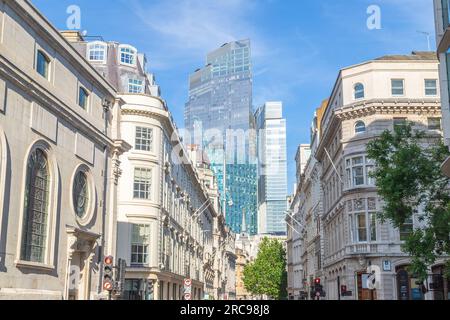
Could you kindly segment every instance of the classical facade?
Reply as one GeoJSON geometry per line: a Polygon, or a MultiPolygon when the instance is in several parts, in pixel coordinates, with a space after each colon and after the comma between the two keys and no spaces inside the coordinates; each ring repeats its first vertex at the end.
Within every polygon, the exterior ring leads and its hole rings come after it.
{"type": "Polygon", "coordinates": [[[225,225],[219,201],[219,194],[216,180],[209,166],[198,153],[194,146],[183,146],[172,116],[165,103],[160,97],[160,90],[153,75],[147,72],[147,58],[131,45],[101,40],[87,41],[78,33],[67,31],[63,33],[86,59],[104,76],[111,82],[119,93],[117,97],[122,103],[118,117],[120,125],[116,133],[131,145],[131,149],[120,157],[121,170],[123,178],[119,186],[117,230],[117,259],[125,260],[127,266],[122,295],[116,298],[135,300],[171,300],[184,299],[184,279],[192,279],[191,299],[215,299],[235,297],[234,280],[234,236],[225,225]]]}
{"type": "Polygon", "coordinates": [[[123,174],[119,187],[118,212],[117,257],[127,261],[125,293],[127,299],[151,299],[174,300],[183,298],[183,280],[187,278],[192,279],[192,299],[200,299],[207,293],[212,295],[214,290],[214,274],[212,258],[213,224],[217,214],[210,204],[210,200],[201,185],[195,168],[188,157],[188,153],[180,142],[178,134],[165,104],[160,98],[144,94],[128,95],[119,97],[125,102],[121,110],[120,128],[123,139],[133,145],[132,149],[120,158],[123,174]]]}
{"type": "Polygon", "coordinates": [[[415,128],[424,130],[438,138],[441,133],[441,118],[438,80],[438,62],[434,54],[418,52],[405,56],[387,56],[355,66],[341,70],[331,96],[322,124],[323,136],[315,157],[323,164],[321,181],[324,195],[323,199],[324,207],[322,219],[325,238],[325,248],[323,265],[324,281],[329,299],[375,299],[388,300],[404,298],[413,299],[425,298],[412,275],[405,281],[400,279],[411,260],[401,250],[402,240],[414,228],[421,224],[416,216],[400,229],[394,229],[390,223],[381,221],[378,216],[382,203],[376,192],[375,181],[369,176],[374,164],[366,155],[367,142],[378,136],[385,130],[389,130],[408,121],[413,123],[415,128]],[[375,291],[367,287],[367,278],[372,271],[376,272],[378,284],[375,291]],[[341,286],[350,288],[343,297],[341,286]],[[403,282],[408,284],[405,292],[403,282]]]}
{"type": "Polygon", "coordinates": [[[288,265],[288,293],[289,299],[296,300],[300,300],[311,299],[310,290],[315,278],[322,276],[323,238],[323,234],[321,226],[322,207],[321,172],[321,164],[311,155],[316,153],[320,140],[320,123],[328,102],[326,99],[316,111],[311,128],[311,136],[312,140],[310,145],[300,145],[296,156],[297,178],[298,183],[295,192],[290,202],[290,208],[286,216],[288,227],[287,249],[288,265]]]}
{"type": "Polygon", "coordinates": [[[29,2],[24,0],[12,1],[0,1],[0,107],[0,299],[74,299],[81,300],[101,298],[102,282],[101,262],[104,254],[111,254],[115,252],[114,232],[116,215],[114,202],[116,197],[118,177],[118,157],[128,146],[115,135],[117,124],[112,116],[120,107],[121,101],[116,98],[116,91],[60,34],[29,2]]]}
{"type": "MultiPolygon", "coordinates": [[[[449,82],[450,68],[449,61],[450,55],[449,51],[450,45],[450,2],[447,0],[434,0],[435,23],[437,47],[437,55],[440,62],[439,66],[440,86],[442,117],[442,124],[445,144],[450,147],[450,89],[449,82]]],[[[450,176],[450,158],[443,163],[442,170],[445,175],[450,176]]]]}
{"type": "MultiPolygon", "coordinates": [[[[306,259],[302,259],[303,270],[316,269],[311,274],[320,278],[328,299],[355,300],[437,299],[446,295],[445,289],[424,294],[422,288],[407,270],[411,258],[400,250],[404,237],[421,223],[416,215],[400,229],[394,229],[389,222],[382,222],[378,215],[383,205],[370,174],[375,164],[366,156],[366,144],[382,133],[406,122],[412,122],[414,127],[425,131],[432,137],[439,138],[441,134],[441,116],[438,74],[438,61],[433,53],[415,52],[409,55],[386,56],[341,70],[321,122],[320,141],[310,157],[321,164],[320,183],[322,208],[317,228],[322,244],[320,264],[310,264],[308,227],[312,222],[299,220],[306,228],[302,252],[306,251],[306,259]],[[367,281],[375,273],[375,290],[367,281]]],[[[430,276],[427,282],[428,287],[433,287],[438,278],[442,279],[442,266],[440,261],[430,268],[430,276]]]]}
{"type": "Polygon", "coordinates": [[[191,279],[191,299],[231,299],[235,298],[235,236],[226,226],[220,207],[217,185],[209,168],[193,162],[182,143],[175,124],[153,75],[147,72],[146,57],[131,46],[102,40],[86,41],[78,32],[66,31],[59,33],[27,0],[0,2],[0,148],[0,299],[108,299],[103,287],[103,257],[113,255],[115,267],[122,261],[126,268],[122,278],[115,274],[121,294],[114,299],[184,299],[184,279],[191,279]]]}
{"type": "Polygon", "coordinates": [[[237,259],[235,246],[236,236],[225,223],[225,219],[222,210],[219,194],[219,189],[217,183],[217,179],[212,170],[211,165],[206,152],[197,145],[187,145],[190,158],[196,167],[200,181],[208,195],[211,201],[211,205],[218,214],[214,219],[213,248],[212,258],[214,277],[214,290],[210,298],[223,300],[236,299],[236,265],[237,259]]]}

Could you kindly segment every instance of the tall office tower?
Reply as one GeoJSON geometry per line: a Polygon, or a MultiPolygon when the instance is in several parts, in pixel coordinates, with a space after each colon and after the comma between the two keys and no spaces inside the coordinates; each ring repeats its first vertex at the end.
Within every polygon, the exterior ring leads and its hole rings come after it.
{"type": "Polygon", "coordinates": [[[287,208],[287,167],[286,134],[286,121],[282,115],[282,102],[268,102],[256,111],[255,116],[258,133],[258,157],[259,161],[258,172],[258,208],[259,234],[286,235],[286,224],[284,220],[287,208]]]}
{"type": "Polygon", "coordinates": [[[227,223],[236,234],[241,232],[242,217],[245,216],[247,231],[251,234],[257,234],[257,173],[255,124],[252,112],[252,74],[250,40],[242,40],[228,43],[207,55],[205,67],[197,70],[189,77],[189,99],[185,107],[185,129],[190,133],[190,137],[185,134],[184,141],[202,146],[207,153],[210,160],[212,169],[217,177],[221,199],[227,223]]]}

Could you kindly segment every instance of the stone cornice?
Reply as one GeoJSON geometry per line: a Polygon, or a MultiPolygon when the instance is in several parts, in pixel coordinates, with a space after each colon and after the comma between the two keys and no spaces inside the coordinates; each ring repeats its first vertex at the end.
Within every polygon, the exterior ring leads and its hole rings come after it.
{"type": "MultiPolygon", "coordinates": [[[[121,116],[138,116],[150,118],[155,118],[160,120],[165,126],[166,130],[162,130],[168,132],[170,136],[176,131],[176,127],[173,122],[168,111],[154,107],[146,107],[146,109],[141,109],[135,108],[131,105],[126,104],[121,107],[121,116]]],[[[191,177],[195,178],[198,183],[196,186],[198,189],[197,191],[201,194],[203,194],[204,198],[202,201],[211,202],[210,206],[202,212],[202,215],[206,215],[210,213],[212,217],[216,217],[219,214],[215,211],[213,203],[203,188],[201,183],[196,169],[192,163],[185,164],[184,162],[183,166],[190,173],[191,177]]],[[[183,149],[184,154],[187,158],[187,152],[184,148],[184,145],[180,140],[179,142],[183,149]]],[[[161,101],[163,100],[157,99],[161,101]]],[[[190,161],[188,157],[187,159],[190,161]]]]}
{"type": "Polygon", "coordinates": [[[321,159],[324,155],[324,147],[330,144],[330,138],[331,140],[340,123],[344,120],[357,119],[359,118],[376,114],[389,114],[393,115],[398,114],[422,114],[439,115],[441,112],[440,98],[417,99],[399,98],[387,98],[385,99],[375,99],[361,101],[328,111],[331,112],[327,127],[323,129],[323,136],[317,150],[317,159],[321,159]]]}
{"type": "Polygon", "coordinates": [[[111,95],[115,95],[116,89],[103,77],[100,74],[69,42],[34,6],[29,0],[6,0],[7,5],[11,7],[25,22],[27,22],[34,31],[47,42],[47,44],[53,48],[71,64],[90,81],[94,82],[97,86],[101,86],[103,90],[108,92],[111,95]]]}
{"type": "Polygon", "coordinates": [[[335,110],[334,115],[340,120],[358,119],[358,118],[375,114],[437,114],[441,113],[441,108],[439,99],[429,100],[414,100],[406,99],[404,100],[396,100],[382,101],[376,100],[368,101],[363,104],[354,104],[335,110]]]}
{"type": "Polygon", "coordinates": [[[78,114],[57,97],[48,91],[32,79],[31,77],[20,70],[14,65],[9,62],[4,56],[0,54],[0,75],[28,94],[33,99],[40,103],[55,114],[59,118],[63,119],[75,127],[79,131],[84,133],[92,139],[98,144],[112,146],[113,144],[113,140],[102,132],[87,120],[78,114]]]}

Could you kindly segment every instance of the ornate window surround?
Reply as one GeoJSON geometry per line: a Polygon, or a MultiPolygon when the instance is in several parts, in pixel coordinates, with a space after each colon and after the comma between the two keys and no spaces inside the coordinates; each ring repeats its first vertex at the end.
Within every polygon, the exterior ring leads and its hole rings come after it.
{"type": "Polygon", "coordinates": [[[56,244],[56,234],[57,228],[56,223],[58,212],[58,204],[59,200],[58,193],[60,181],[59,180],[59,171],[53,150],[49,144],[44,140],[38,140],[31,144],[30,148],[27,150],[23,165],[23,172],[21,194],[22,203],[20,208],[19,219],[18,241],[17,241],[15,265],[19,267],[38,269],[53,270],[55,269],[55,265],[54,256],[56,244]],[[43,261],[42,263],[37,262],[23,261],[21,258],[21,250],[22,245],[25,209],[26,178],[27,172],[27,165],[30,155],[37,149],[41,149],[46,153],[49,170],[49,196],[47,225],[46,248],[43,261]]]}

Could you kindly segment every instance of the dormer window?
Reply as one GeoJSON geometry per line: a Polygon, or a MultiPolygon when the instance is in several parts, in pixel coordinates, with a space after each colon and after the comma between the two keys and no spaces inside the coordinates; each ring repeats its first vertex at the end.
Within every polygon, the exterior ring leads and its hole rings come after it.
{"type": "Polygon", "coordinates": [[[134,66],[136,65],[136,61],[137,51],[136,49],[130,46],[125,46],[125,45],[119,47],[119,53],[120,63],[126,65],[134,66]]]}
{"type": "Polygon", "coordinates": [[[91,42],[93,43],[89,43],[88,48],[87,54],[89,62],[90,61],[94,61],[106,63],[107,51],[107,46],[105,43],[101,42],[91,42]]]}

